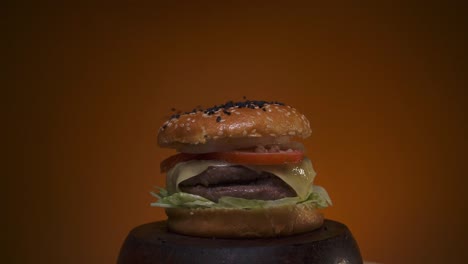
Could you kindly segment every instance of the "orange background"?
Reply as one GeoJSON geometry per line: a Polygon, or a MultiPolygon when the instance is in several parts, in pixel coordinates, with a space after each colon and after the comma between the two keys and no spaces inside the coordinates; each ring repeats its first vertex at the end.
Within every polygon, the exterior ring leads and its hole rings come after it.
{"type": "Polygon", "coordinates": [[[7,150],[3,214],[6,245],[5,256],[13,263],[114,263],[126,234],[135,226],[164,218],[163,210],[148,206],[153,200],[149,193],[154,185],[164,185],[164,176],[158,172],[159,162],[174,151],[157,148],[156,139],[157,129],[170,113],[170,109],[190,110],[197,105],[208,106],[242,98],[282,101],[297,108],[309,117],[313,130],[312,137],[304,141],[318,174],[315,182],[326,187],[335,204],[324,212],[327,217],[347,224],[357,239],[365,259],[388,263],[456,263],[468,259],[466,248],[467,227],[466,170],[466,46],[463,8],[454,6],[399,7],[395,5],[368,8],[320,7],[315,4],[261,5],[252,4],[160,3],[145,7],[97,6],[88,9],[77,7],[7,7],[4,11],[8,29],[5,34],[7,91],[3,95],[5,109],[4,131],[7,150]]]}

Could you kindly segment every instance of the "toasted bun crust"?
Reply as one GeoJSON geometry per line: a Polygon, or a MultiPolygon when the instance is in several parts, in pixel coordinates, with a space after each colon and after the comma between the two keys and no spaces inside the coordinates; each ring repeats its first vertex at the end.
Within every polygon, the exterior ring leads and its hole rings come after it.
{"type": "Polygon", "coordinates": [[[311,231],[320,227],[323,223],[323,215],[311,205],[300,205],[292,205],[258,209],[217,209],[213,208],[205,209],[200,208],[194,209],[166,208],[166,213],[168,217],[168,228],[174,232],[186,235],[204,237],[231,238],[238,238],[273,237],[284,236],[311,231]]]}
{"type": "Polygon", "coordinates": [[[170,120],[166,121],[160,129],[158,135],[158,143],[161,147],[178,148],[182,145],[191,144],[204,144],[210,141],[215,141],[219,139],[234,138],[244,138],[275,137],[286,136],[307,138],[311,133],[310,124],[306,117],[295,109],[289,106],[279,103],[267,103],[262,101],[261,104],[230,103],[230,107],[223,106],[204,110],[198,110],[179,115],[173,115],[170,120]]]}

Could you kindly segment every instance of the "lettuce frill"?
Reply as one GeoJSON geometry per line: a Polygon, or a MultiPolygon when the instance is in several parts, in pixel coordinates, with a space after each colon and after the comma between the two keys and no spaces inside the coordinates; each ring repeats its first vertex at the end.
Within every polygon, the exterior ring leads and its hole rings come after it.
{"type": "Polygon", "coordinates": [[[298,204],[310,204],[318,208],[324,208],[332,205],[332,202],[326,190],[322,186],[313,185],[310,189],[309,195],[304,200],[299,197],[289,197],[276,200],[250,200],[241,198],[229,197],[221,197],[218,202],[214,202],[198,195],[181,192],[177,192],[170,195],[167,190],[157,187],[159,193],[151,192],[152,195],[158,199],[156,202],[151,203],[151,206],[167,208],[228,208],[245,209],[264,208],[287,205],[298,204]]]}

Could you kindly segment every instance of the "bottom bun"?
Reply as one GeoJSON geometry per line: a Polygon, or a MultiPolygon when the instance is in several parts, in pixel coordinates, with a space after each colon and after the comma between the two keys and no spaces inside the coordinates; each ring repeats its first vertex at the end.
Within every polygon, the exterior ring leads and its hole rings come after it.
{"type": "Polygon", "coordinates": [[[207,208],[198,208],[194,209],[186,208],[167,208],[166,213],[168,217],[168,227],[170,231],[186,235],[204,237],[233,238],[277,237],[278,236],[284,236],[306,232],[319,228],[323,223],[324,217],[312,204],[298,204],[296,205],[291,205],[254,209],[207,208]]]}

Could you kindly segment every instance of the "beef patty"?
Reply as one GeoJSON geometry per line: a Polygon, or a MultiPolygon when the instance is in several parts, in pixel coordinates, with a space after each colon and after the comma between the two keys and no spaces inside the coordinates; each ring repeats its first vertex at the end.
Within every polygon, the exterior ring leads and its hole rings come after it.
{"type": "Polygon", "coordinates": [[[236,166],[209,167],[201,173],[180,183],[179,188],[184,192],[199,195],[213,201],[217,202],[221,197],[226,196],[249,199],[266,200],[274,200],[287,197],[293,197],[297,196],[296,192],[282,180],[273,174],[266,172],[258,172],[243,166],[236,165],[236,166]]]}

